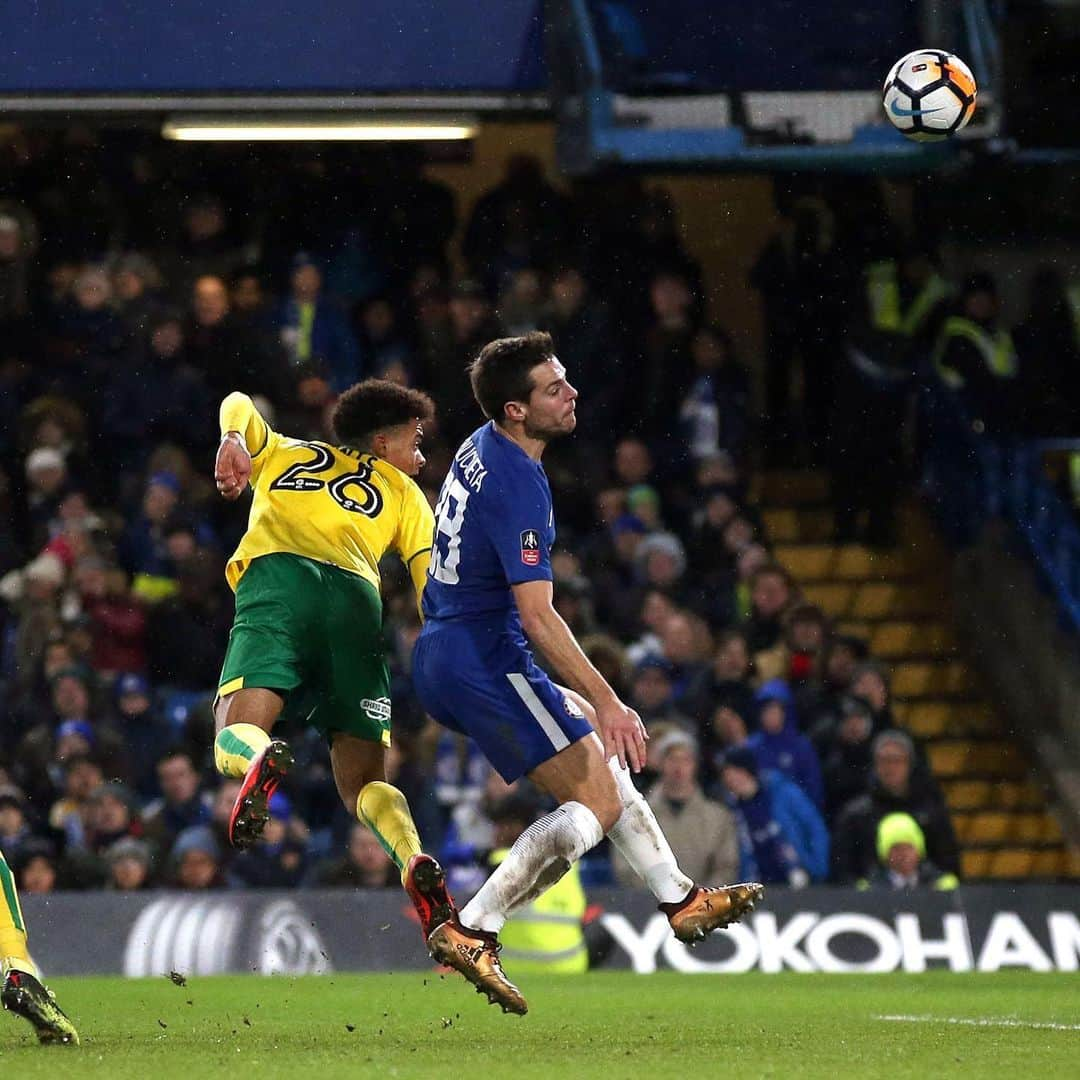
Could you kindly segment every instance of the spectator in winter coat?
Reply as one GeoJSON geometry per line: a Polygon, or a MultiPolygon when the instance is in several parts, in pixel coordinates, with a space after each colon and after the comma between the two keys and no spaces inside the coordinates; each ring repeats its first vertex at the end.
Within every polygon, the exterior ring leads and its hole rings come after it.
{"type": "Polygon", "coordinates": [[[841,717],[828,740],[822,747],[822,769],[825,791],[825,808],[827,820],[832,823],[840,810],[853,799],[865,793],[869,788],[873,766],[872,749],[874,737],[881,731],[875,725],[873,709],[865,699],[850,695],[840,700],[841,717]]]}
{"type": "MultiPolygon", "coordinates": [[[[695,881],[714,886],[735,881],[740,864],[734,817],[726,807],[705,795],[698,781],[698,748],[694,738],[674,729],[660,739],[656,751],[661,778],[649,791],[646,798],[672,848],[683,871],[695,881]]],[[[639,885],[639,880],[618,851],[613,851],[613,868],[617,879],[624,885],[639,885]]]]}
{"type": "Polygon", "coordinates": [[[838,815],[833,835],[833,878],[839,882],[851,882],[868,875],[874,869],[877,831],[880,820],[890,813],[901,812],[911,814],[925,834],[927,852],[932,862],[945,873],[959,873],[959,858],[956,840],[947,808],[935,781],[926,771],[915,768],[915,749],[909,736],[898,730],[888,730],[878,735],[873,744],[873,771],[869,792],[849,802],[838,815]]]}
{"type": "Polygon", "coordinates": [[[803,887],[811,881],[822,881],[827,874],[829,862],[829,835],[818,811],[797,786],[776,773],[760,773],[753,753],[746,747],[730,750],[723,761],[722,781],[739,828],[740,846],[740,878],[803,887]]]}
{"type": "Polygon", "coordinates": [[[323,274],[310,256],[301,253],[294,257],[290,293],[283,301],[277,318],[290,369],[297,383],[303,405],[322,404],[304,398],[315,389],[304,390],[305,380],[318,380],[325,384],[321,394],[340,393],[359,378],[359,350],[351,328],[343,313],[322,295],[323,274]]]}
{"type": "Polygon", "coordinates": [[[779,773],[796,784],[820,811],[825,803],[820,766],[812,745],[807,738],[799,733],[793,702],[793,695],[787,684],[781,679],[767,681],[758,691],[756,697],[758,708],[758,730],[748,738],[746,745],[754,755],[760,770],[771,770],[779,773]]]}

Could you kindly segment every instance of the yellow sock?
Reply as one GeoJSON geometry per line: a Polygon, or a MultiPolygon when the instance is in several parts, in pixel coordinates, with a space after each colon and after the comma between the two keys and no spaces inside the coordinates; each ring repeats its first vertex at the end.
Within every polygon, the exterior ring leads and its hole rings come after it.
{"type": "Polygon", "coordinates": [[[384,782],[376,781],[363,786],[357,802],[357,815],[372,831],[403,876],[411,857],[422,852],[418,833],[405,797],[398,789],[384,782]]]}
{"type": "Polygon", "coordinates": [[[39,974],[29,954],[27,947],[27,935],[13,875],[0,852],[0,979],[13,969],[25,972],[37,978],[39,974]]]}
{"type": "Polygon", "coordinates": [[[251,763],[270,743],[271,737],[267,732],[255,725],[244,723],[237,723],[225,727],[217,735],[214,745],[214,758],[217,771],[224,776],[234,778],[244,777],[251,763]]]}

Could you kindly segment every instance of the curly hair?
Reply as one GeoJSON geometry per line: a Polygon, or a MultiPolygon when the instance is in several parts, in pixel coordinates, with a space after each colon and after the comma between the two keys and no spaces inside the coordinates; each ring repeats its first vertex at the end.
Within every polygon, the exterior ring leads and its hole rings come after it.
{"type": "Polygon", "coordinates": [[[536,366],[554,357],[554,346],[550,334],[540,331],[534,331],[521,336],[494,340],[485,345],[468,369],[474,396],[485,416],[498,422],[504,420],[504,409],[507,402],[513,401],[526,402],[533,388],[530,379],[530,371],[536,366]]]}
{"type": "Polygon", "coordinates": [[[376,433],[406,423],[415,418],[423,422],[431,420],[434,415],[434,404],[431,398],[423,392],[381,379],[370,378],[352,386],[340,396],[333,411],[332,426],[336,439],[344,445],[363,448],[376,433]]]}

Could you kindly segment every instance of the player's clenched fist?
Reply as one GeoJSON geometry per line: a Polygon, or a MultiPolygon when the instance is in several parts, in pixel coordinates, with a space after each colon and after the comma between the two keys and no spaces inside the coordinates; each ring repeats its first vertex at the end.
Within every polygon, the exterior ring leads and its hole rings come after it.
{"type": "Polygon", "coordinates": [[[644,725],[637,713],[617,699],[596,708],[597,727],[604,742],[605,758],[617,757],[621,767],[625,768],[628,763],[634,772],[640,772],[646,762],[645,742],[648,737],[644,725]]]}
{"type": "Polygon", "coordinates": [[[218,491],[225,499],[232,500],[238,498],[248,484],[252,466],[251,458],[241,434],[229,431],[222,439],[215,462],[215,480],[218,491]]]}

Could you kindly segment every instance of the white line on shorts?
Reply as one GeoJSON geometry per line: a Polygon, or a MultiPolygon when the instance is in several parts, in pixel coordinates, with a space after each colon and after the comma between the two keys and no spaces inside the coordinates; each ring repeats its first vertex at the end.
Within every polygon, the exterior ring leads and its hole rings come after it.
{"type": "Polygon", "coordinates": [[[874,1019],[890,1022],[923,1023],[932,1023],[984,1027],[1019,1028],[1064,1031],[1080,1031],[1080,1024],[1063,1024],[1051,1022],[1026,1021],[1010,1018],[972,1018],[940,1017],[928,1015],[877,1015],[874,1019]]]}

